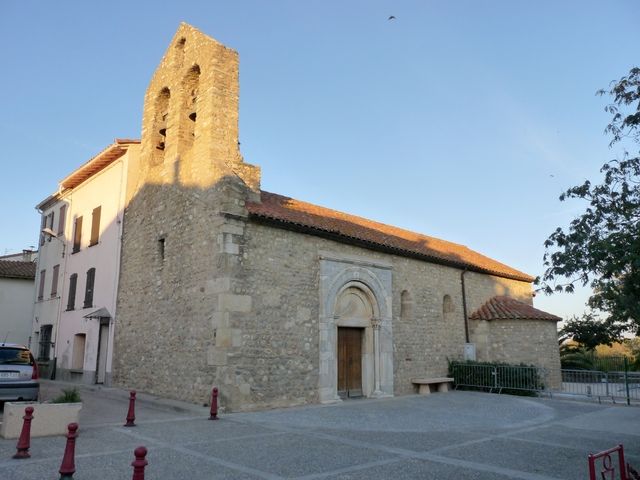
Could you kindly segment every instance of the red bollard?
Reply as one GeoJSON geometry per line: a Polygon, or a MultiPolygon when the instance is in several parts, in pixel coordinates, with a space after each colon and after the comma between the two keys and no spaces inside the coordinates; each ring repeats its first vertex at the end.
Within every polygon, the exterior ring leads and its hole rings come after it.
{"type": "Polygon", "coordinates": [[[133,467],[133,473],[132,480],[144,480],[144,470],[148,463],[145,458],[147,454],[147,450],[144,446],[140,446],[134,450],[135,460],[131,464],[133,467]]]}
{"type": "Polygon", "coordinates": [[[60,480],[72,480],[75,472],[75,440],[77,436],[78,423],[69,423],[68,428],[67,441],[61,466],[59,471],[60,475],[60,480]]]}
{"type": "Polygon", "coordinates": [[[31,422],[33,418],[32,414],[34,410],[34,407],[25,407],[25,415],[22,420],[24,420],[22,429],[17,445],[17,451],[13,458],[16,459],[21,459],[30,458],[29,447],[30,449],[30,434],[31,422]]]}
{"type": "Polygon", "coordinates": [[[212,390],[211,405],[210,412],[210,416],[209,420],[218,420],[218,389],[219,388],[215,387],[212,390]]]}
{"type": "Polygon", "coordinates": [[[129,407],[126,419],[125,427],[131,427],[136,426],[134,422],[135,422],[135,406],[136,390],[130,391],[129,407]]]}

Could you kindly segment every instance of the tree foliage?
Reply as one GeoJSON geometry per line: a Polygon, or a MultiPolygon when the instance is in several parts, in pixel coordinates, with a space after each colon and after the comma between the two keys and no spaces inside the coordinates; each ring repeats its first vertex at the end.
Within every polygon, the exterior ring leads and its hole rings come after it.
{"type": "MultiPolygon", "coordinates": [[[[606,345],[610,346],[620,338],[622,327],[620,324],[609,321],[610,320],[601,321],[591,313],[587,313],[579,317],[573,317],[566,322],[559,332],[559,342],[563,345],[567,345],[567,341],[570,340],[577,343],[579,347],[589,351],[594,351],[597,346],[602,345],[606,345]]],[[[571,349],[570,343],[568,348],[571,349]]]]}
{"type": "MultiPolygon", "coordinates": [[[[587,305],[607,314],[607,325],[624,325],[632,331],[638,332],[640,328],[640,158],[636,150],[634,156],[625,151],[622,159],[611,160],[602,166],[603,181],[599,184],[593,184],[588,180],[581,185],[571,187],[560,196],[560,200],[581,199],[588,203],[584,213],[572,221],[567,229],[558,227],[545,242],[544,264],[546,269],[539,281],[543,290],[549,294],[562,291],[573,292],[576,284],[588,285],[594,290],[587,305]]],[[[632,68],[628,75],[613,83],[608,91],[602,90],[597,94],[611,96],[613,101],[604,109],[613,116],[605,131],[612,136],[611,145],[629,139],[635,150],[640,144],[640,68],[632,68]]]]}

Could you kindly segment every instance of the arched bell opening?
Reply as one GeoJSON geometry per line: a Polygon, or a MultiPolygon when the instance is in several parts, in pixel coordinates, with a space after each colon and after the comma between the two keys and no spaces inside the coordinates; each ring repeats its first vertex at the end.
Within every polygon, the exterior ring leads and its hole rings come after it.
{"type": "Polygon", "coordinates": [[[169,88],[166,87],[161,90],[156,98],[154,105],[154,122],[152,131],[154,150],[152,157],[152,163],[157,165],[162,163],[164,160],[164,154],[167,144],[167,139],[169,116],[169,105],[171,94],[169,88]]]}
{"type": "Polygon", "coordinates": [[[195,64],[190,68],[185,77],[183,84],[183,110],[181,113],[181,138],[186,152],[193,146],[196,134],[196,130],[198,105],[198,93],[201,71],[199,65],[195,64]]]}

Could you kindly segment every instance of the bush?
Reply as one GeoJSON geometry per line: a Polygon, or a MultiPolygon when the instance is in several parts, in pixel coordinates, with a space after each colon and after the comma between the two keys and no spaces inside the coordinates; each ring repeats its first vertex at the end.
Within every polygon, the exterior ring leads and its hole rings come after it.
{"type": "Polygon", "coordinates": [[[80,393],[79,393],[78,389],[74,387],[75,388],[63,389],[61,394],[52,400],[52,403],[77,403],[81,401],[80,393]]]}

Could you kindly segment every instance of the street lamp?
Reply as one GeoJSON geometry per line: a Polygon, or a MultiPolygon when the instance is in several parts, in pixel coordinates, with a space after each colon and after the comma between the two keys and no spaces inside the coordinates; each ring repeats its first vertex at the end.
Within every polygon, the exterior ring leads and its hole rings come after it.
{"type": "Polygon", "coordinates": [[[64,241],[58,237],[57,233],[54,232],[51,228],[47,227],[45,227],[40,231],[44,234],[59,241],[62,245],[63,248],[62,253],[62,257],[66,256],[65,255],[66,245],[64,241]]]}

